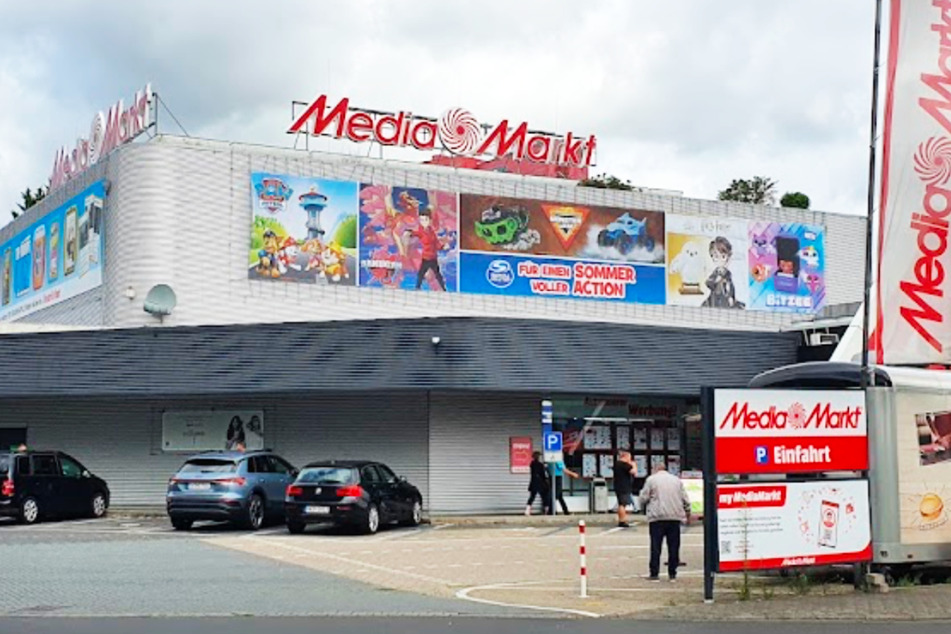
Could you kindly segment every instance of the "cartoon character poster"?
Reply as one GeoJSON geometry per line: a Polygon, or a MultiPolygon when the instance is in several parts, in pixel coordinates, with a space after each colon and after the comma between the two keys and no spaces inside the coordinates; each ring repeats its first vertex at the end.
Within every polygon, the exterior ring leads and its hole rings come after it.
{"type": "Polygon", "coordinates": [[[696,217],[672,215],[668,214],[666,219],[667,235],[667,303],[671,305],[698,306],[716,308],[745,309],[749,301],[749,287],[747,267],[748,237],[748,221],[709,217],[696,217]]]}
{"type": "Polygon", "coordinates": [[[460,200],[461,248],[465,251],[493,252],[514,255],[540,255],[602,261],[614,261],[649,264],[664,264],[665,244],[665,221],[664,212],[613,208],[492,196],[461,194],[460,200]]]}
{"type": "Polygon", "coordinates": [[[749,226],[749,259],[750,309],[797,313],[816,313],[825,305],[825,276],[824,227],[793,223],[751,222],[749,226]]]}
{"type": "Polygon", "coordinates": [[[359,184],[350,182],[253,172],[251,179],[253,218],[249,256],[249,279],[340,285],[355,285],[357,280],[357,224],[359,184]]]}
{"type": "Polygon", "coordinates": [[[362,184],[360,189],[359,284],[366,287],[453,292],[458,291],[458,215],[457,194],[414,188],[362,184]]]}

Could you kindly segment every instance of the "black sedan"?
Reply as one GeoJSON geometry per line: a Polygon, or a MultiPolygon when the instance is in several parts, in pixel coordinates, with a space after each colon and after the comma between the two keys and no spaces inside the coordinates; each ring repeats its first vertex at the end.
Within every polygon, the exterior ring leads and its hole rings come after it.
{"type": "Polygon", "coordinates": [[[285,501],[286,524],[290,533],[301,533],[309,523],[330,523],[358,528],[365,533],[374,534],[381,525],[397,522],[411,526],[419,525],[422,518],[422,497],[418,489],[383,464],[369,461],[325,461],[308,464],[302,468],[294,483],[287,487],[285,501]]]}

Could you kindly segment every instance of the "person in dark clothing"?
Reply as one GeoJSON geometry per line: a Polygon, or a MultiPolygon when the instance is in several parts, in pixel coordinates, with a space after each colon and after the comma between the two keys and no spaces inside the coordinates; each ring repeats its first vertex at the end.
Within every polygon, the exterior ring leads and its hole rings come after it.
{"type": "Polygon", "coordinates": [[[543,514],[548,514],[550,505],[550,482],[545,464],[541,460],[542,456],[541,452],[535,451],[533,454],[533,459],[530,466],[530,481],[528,489],[530,494],[525,510],[525,515],[531,515],[532,506],[537,496],[541,498],[543,509],[543,514]]]}
{"type": "Polygon", "coordinates": [[[633,504],[633,480],[637,475],[637,468],[630,453],[622,450],[619,453],[613,469],[614,487],[618,503],[618,527],[629,528],[627,518],[627,506],[633,504]]]}

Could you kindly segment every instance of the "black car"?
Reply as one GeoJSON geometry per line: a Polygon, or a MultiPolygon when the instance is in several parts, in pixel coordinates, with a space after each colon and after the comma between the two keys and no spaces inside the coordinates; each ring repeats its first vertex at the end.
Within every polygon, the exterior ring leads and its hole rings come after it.
{"type": "Polygon", "coordinates": [[[19,452],[0,453],[0,516],[15,517],[23,523],[32,524],[42,519],[54,517],[104,517],[109,506],[110,492],[106,482],[92,474],[78,460],[61,451],[23,451],[19,452]]]}
{"type": "Polygon", "coordinates": [[[383,464],[369,461],[325,461],[311,463],[302,468],[294,483],[287,487],[285,502],[285,516],[289,533],[302,533],[307,524],[328,522],[358,528],[367,534],[375,533],[381,525],[396,522],[414,526],[422,521],[422,497],[418,489],[383,464]]]}

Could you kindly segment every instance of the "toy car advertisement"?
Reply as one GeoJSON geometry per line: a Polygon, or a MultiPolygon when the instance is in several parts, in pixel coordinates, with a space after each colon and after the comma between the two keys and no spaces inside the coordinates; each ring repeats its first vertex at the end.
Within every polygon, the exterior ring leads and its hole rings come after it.
{"type": "Polygon", "coordinates": [[[749,301],[749,288],[746,256],[748,249],[748,221],[708,217],[693,217],[668,214],[666,218],[667,240],[667,303],[671,305],[696,306],[733,309],[745,309],[749,301]]]}
{"type": "Polygon", "coordinates": [[[815,313],[823,308],[825,301],[825,276],[824,227],[791,223],[750,222],[749,227],[749,259],[750,309],[795,313],[815,313]]]}
{"type": "Polygon", "coordinates": [[[840,480],[834,481],[774,483],[751,485],[722,485],[717,487],[717,521],[720,572],[824,565],[870,561],[872,556],[868,483],[864,480],[840,480]]]}
{"type": "Polygon", "coordinates": [[[663,212],[612,208],[501,197],[461,194],[460,199],[461,246],[463,251],[495,252],[516,255],[538,255],[602,261],[663,264],[665,251],[665,218],[663,212]]]}
{"type": "Polygon", "coordinates": [[[102,284],[103,222],[105,187],[103,181],[95,183],[30,225],[25,227],[0,246],[3,259],[3,281],[0,296],[0,321],[13,321],[98,287],[102,284]]]}
{"type": "Polygon", "coordinates": [[[413,188],[363,184],[360,190],[359,285],[364,287],[449,292],[458,290],[458,214],[457,195],[453,193],[413,188]]]}
{"type": "Polygon", "coordinates": [[[332,285],[355,285],[357,278],[357,237],[359,184],[348,182],[262,173],[252,173],[251,188],[253,216],[248,274],[249,279],[332,285]]]}

